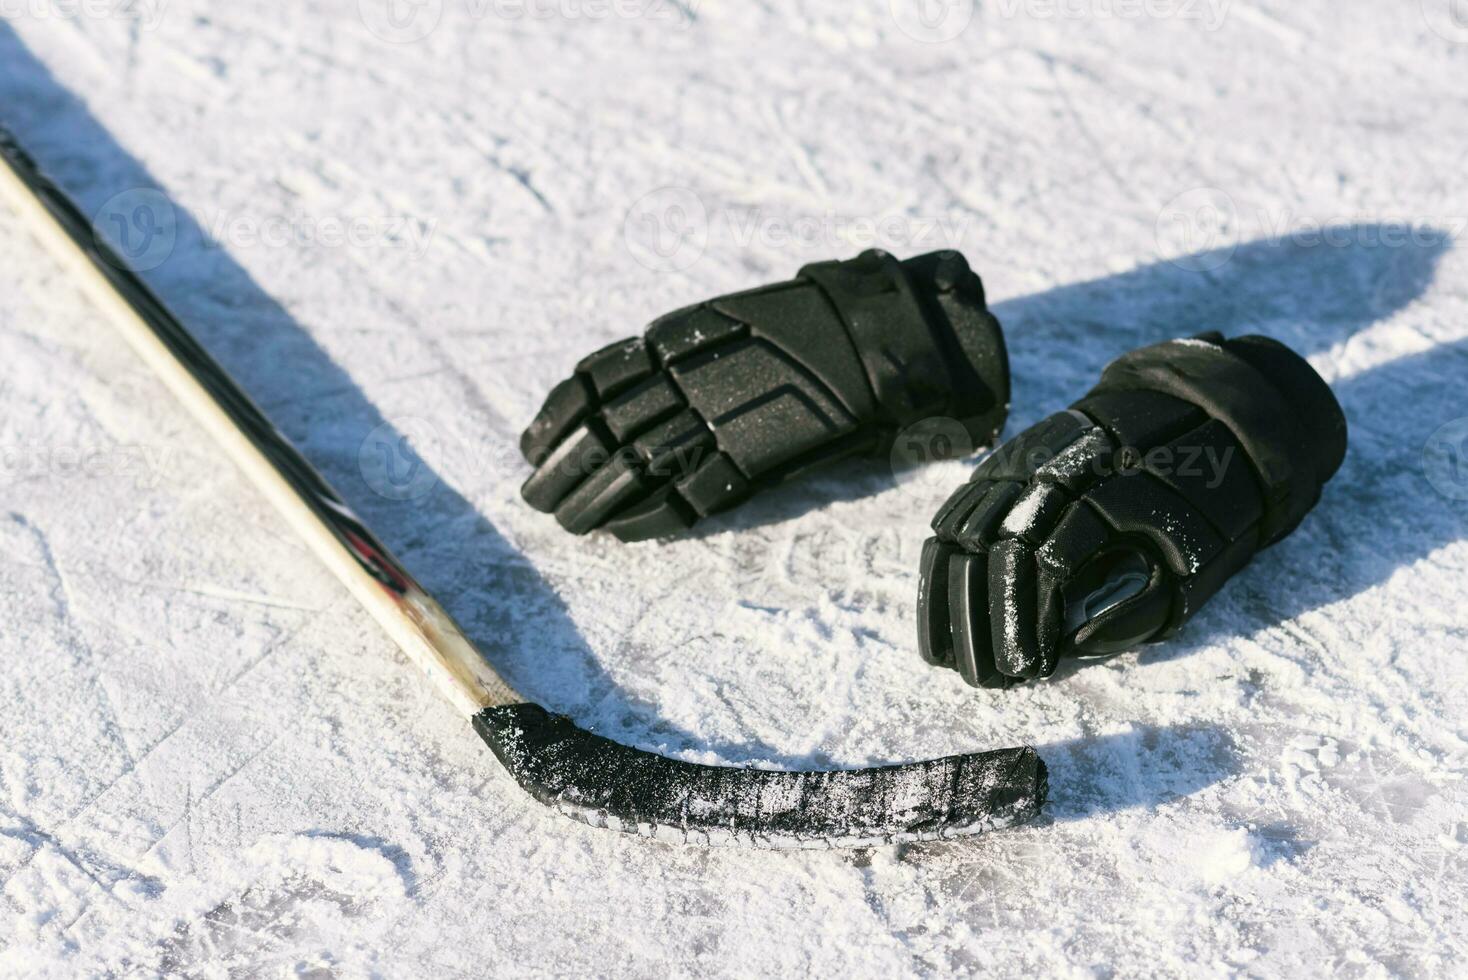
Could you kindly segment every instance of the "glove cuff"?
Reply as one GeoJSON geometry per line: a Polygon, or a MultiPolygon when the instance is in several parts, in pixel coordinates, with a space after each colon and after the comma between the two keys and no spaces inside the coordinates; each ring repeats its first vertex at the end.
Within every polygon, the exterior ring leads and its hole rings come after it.
{"type": "Polygon", "coordinates": [[[978,445],[993,444],[1008,413],[1009,377],[1007,353],[998,321],[987,311],[982,284],[959,252],[946,250],[899,261],[883,250],[870,250],[852,260],[808,265],[799,275],[817,284],[836,310],[860,358],[880,412],[894,429],[901,429],[923,419],[944,415],[959,418],[978,445]]]}
{"type": "Polygon", "coordinates": [[[1259,335],[1250,335],[1223,341],[1223,346],[1242,359],[1271,382],[1284,398],[1295,414],[1300,441],[1292,450],[1298,467],[1312,472],[1317,483],[1323,486],[1338,470],[1344,459],[1347,446],[1347,423],[1341,406],[1327,383],[1302,356],[1274,339],[1259,335]]]}
{"type": "Polygon", "coordinates": [[[1345,454],[1346,425],[1343,413],[1328,386],[1302,357],[1276,341],[1255,335],[1226,341],[1216,332],[1189,339],[1169,341],[1129,353],[1107,367],[1093,395],[1109,390],[1156,390],[1191,403],[1226,425],[1243,447],[1262,489],[1263,505],[1259,544],[1261,548],[1287,535],[1318,501],[1323,485],[1338,468],[1345,454]]]}
{"type": "Polygon", "coordinates": [[[995,443],[1007,417],[1011,397],[1008,355],[1000,323],[988,309],[982,281],[959,252],[949,250],[918,256],[901,263],[914,285],[914,292],[924,304],[941,347],[952,384],[949,412],[964,422],[978,447],[995,443]]]}

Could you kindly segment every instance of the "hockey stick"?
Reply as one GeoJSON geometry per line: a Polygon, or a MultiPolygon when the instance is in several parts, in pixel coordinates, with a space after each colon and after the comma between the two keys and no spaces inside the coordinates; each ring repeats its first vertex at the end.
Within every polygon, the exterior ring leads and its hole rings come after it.
{"type": "Polygon", "coordinates": [[[1017,748],[853,771],[791,772],[696,765],[625,746],[580,728],[519,695],[493,670],[449,615],[422,589],[128,265],[96,235],[86,216],[37,166],[6,130],[0,127],[0,188],[24,221],[125,335],[128,341],[318,556],[461,711],[515,779],[538,800],[589,824],[678,842],[799,847],[873,844],[957,836],[1020,822],[1038,813],[1046,792],[1046,767],[1032,748],[1017,748]]]}

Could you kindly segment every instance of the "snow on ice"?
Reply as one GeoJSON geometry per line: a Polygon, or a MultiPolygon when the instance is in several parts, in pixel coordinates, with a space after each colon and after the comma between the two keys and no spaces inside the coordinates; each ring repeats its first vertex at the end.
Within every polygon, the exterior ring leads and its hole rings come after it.
{"type": "Polygon", "coordinates": [[[1030,742],[1050,764],[1052,806],[1035,824],[968,840],[851,852],[709,852],[618,836],[567,821],[519,793],[473,733],[311,558],[15,222],[0,218],[0,586],[0,973],[7,975],[1041,975],[1449,975],[1462,972],[1468,907],[1466,674],[1468,261],[1464,251],[1467,39],[1444,0],[1150,5],[1138,16],[1103,15],[1115,5],[949,4],[937,20],[889,1],[568,5],[428,4],[207,2],[74,5],[5,6],[0,31],[0,116],[78,199],[147,246],[149,280],[526,694],[607,735],[695,761],[766,766],[863,766],[1030,742]],[[848,463],[769,495],[667,546],[572,538],[519,502],[516,440],[546,391],[576,360],[674,308],[876,244],[903,255],[956,246],[983,276],[1014,360],[1012,434],[1070,403],[1118,353],[1201,330],[1268,333],[1304,352],[1337,390],[1353,429],[1349,459],[1299,531],[1262,555],[1172,641],[997,694],[918,662],[912,602],[927,519],[973,464],[955,460],[898,478],[884,464],[848,463]],[[136,195],[162,194],[171,222],[128,227],[136,195]]]}

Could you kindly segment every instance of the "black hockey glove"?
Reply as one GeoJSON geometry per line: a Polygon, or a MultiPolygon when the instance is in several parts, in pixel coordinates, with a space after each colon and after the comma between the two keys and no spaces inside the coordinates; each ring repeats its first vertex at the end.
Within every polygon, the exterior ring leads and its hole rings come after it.
{"type": "Polygon", "coordinates": [[[939,415],[960,420],[977,446],[993,444],[1008,412],[1009,386],[1007,359],[999,324],[987,311],[981,282],[957,251],[938,252],[901,261],[874,249],[852,260],[809,265],[792,281],[713,299],[662,317],[650,326],[643,338],[612,344],[581,361],[572,377],[554,388],[522,439],[521,449],[536,470],[521,490],[526,501],[578,535],[603,526],[627,542],[669,535],[811,465],[858,453],[886,453],[900,430],[922,419],[939,415]]]}
{"type": "Polygon", "coordinates": [[[1271,339],[1255,336],[1226,340],[1211,334],[1145,347],[1108,365],[1098,386],[1069,410],[1049,417],[996,450],[940,509],[922,553],[918,605],[919,647],[925,661],[957,669],[971,686],[996,687],[1053,673],[1061,656],[1107,654],[1172,635],[1258,550],[1286,536],[1311,508],[1345,457],[1346,420],[1329,388],[1303,358],[1271,339]]]}

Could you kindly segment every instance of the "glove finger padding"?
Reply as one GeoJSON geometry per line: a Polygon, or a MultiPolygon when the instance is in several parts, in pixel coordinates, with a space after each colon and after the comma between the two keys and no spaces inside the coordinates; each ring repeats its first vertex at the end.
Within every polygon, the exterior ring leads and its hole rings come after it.
{"type": "Polygon", "coordinates": [[[1210,334],[1139,349],[1110,364],[1095,389],[1068,410],[1047,418],[992,453],[938,511],[922,553],[918,605],[919,647],[925,661],[955,669],[973,686],[997,687],[1053,673],[1062,656],[1107,654],[1171,636],[1258,550],[1286,536],[1318,501],[1323,485],[1339,468],[1346,450],[1346,420],[1328,386],[1301,356],[1269,338],[1252,336],[1229,340],[1210,334]]]}
{"type": "Polygon", "coordinates": [[[816,464],[858,453],[885,453],[900,430],[922,419],[942,415],[961,421],[976,445],[992,445],[1006,417],[1009,398],[1008,362],[998,322],[987,311],[982,284],[958,252],[938,252],[901,261],[874,249],[852,260],[809,265],[792,281],[716,298],[662,317],[640,337],[611,345],[582,360],[571,378],[555,387],[521,440],[522,453],[536,468],[521,493],[534,508],[553,513],[565,529],[579,535],[601,527],[628,541],[666,536],[688,528],[699,518],[733,506],[755,491],[816,464]]]}

